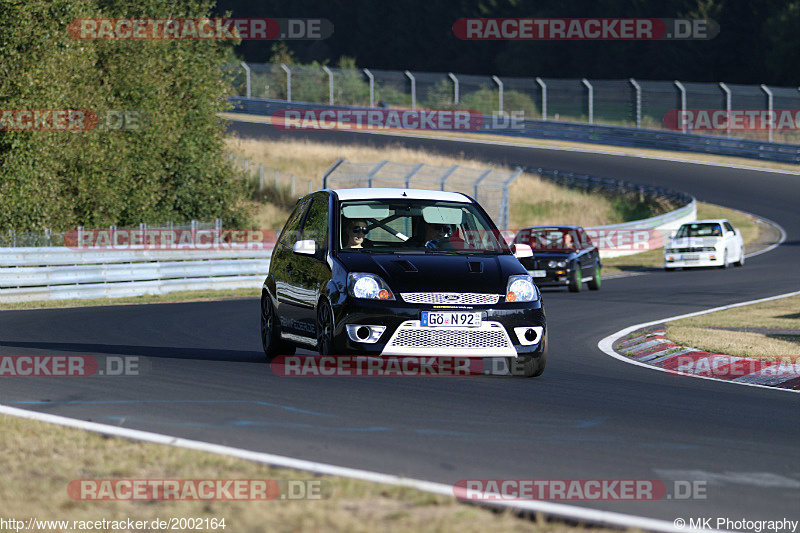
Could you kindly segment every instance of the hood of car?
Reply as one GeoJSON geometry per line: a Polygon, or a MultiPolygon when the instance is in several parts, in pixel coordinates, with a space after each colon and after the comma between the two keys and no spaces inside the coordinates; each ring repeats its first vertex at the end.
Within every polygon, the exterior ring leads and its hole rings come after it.
{"type": "Polygon", "coordinates": [[[343,253],[338,256],[349,272],[366,272],[380,275],[395,293],[410,292],[473,292],[505,294],[508,276],[527,273],[518,260],[511,255],[404,254],[343,253]]]}
{"type": "Polygon", "coordinates": [[[668,247],[671,248],[705,247],[713,247],[723,240],[719,237],[706,236],[702,237],[689,237],[672,239],[668,247]]]}

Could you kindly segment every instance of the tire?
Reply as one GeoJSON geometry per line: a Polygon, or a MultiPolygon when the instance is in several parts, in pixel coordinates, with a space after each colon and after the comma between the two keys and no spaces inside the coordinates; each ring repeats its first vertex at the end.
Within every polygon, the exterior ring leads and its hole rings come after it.
{"type": "Polygon", "coordinates": [[[730,265],[728,261],[728,254],[727,249],[725,249],[723,255],[723,259],[722,264],[718,267],[721,269],[727,269],[730,265]]]}
{"type": "Polygon", "coordinates": [[[596,265],[595,270],[595,274],[592,280],[587,283],[589,290],[599,290],[602,282],[601,277],[601,269],[600,265],[596,265]]]}
{"type": "Polygon", "coordinates": [[[738,261],[734,263],[734,266],[739,267],[743,266],[745,262],[745,251],[743,247],[742,247],[740,251],[740,256],[738,261]]]}
{"type": "Polygon", "coordinates": [[[280,339],[280,331],[274,308],[268,296],[262,294],[261,305],[261,334],[262,346],[267,362],[271,362],[277,355],[294,355],[296,348],[292,345],[288,344],[280,339]]]}
{"type": "Polygon", "coordinates": [[[548,342],[547,331],[545,335],[537,355],[523,355],[516,358],[505,358],[510,372],[513,376],[530,378],[541,376],[545,369],[547,360],[547,346],[548,342]]]}
{"type": "Polygon", "coordinates": [[[582,274],[579,265],[577,265],[570,277],[568,285],[569,292],[580,292],[582,288],[583,281],[582,280],[582,274]]]}
{"type": "Polygon", "coordinates": [[[320,355],[331,355],[333,351],[334,340],[333,335],[333,313],[330,304],[324,299],[317,305],[317,318],[316,322],[317,342],[317,350],[320,355]]]}
{"type": "Polygon", "coordinates": [[[674,267],[664,267],[664,270],[667,272],[672,272],[676,270],[676,268],[674,267]]]}
{"type": "Polygon", "coordinates": [[[521,377],[533,377],[537,369],[537,364],[533,357],[529,355],[522,355],[515,358],[511,357],[506,358],[507,364],[510,372],[512,376],[521,377]]]}

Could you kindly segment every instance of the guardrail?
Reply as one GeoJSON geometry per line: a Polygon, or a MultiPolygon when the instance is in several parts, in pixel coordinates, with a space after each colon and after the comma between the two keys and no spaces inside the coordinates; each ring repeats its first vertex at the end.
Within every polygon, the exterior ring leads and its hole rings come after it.
{"type": "MultiPolygon", "coordinates": [[[[528,138],[557,140],[631,147],[740,157],[793,164],[800,164],[800,145],[723,137],[659,130],[547,120],[521,119],[516,121],[504,116],[488,119],[474,132],[528,138]]],[[[375,109],[355,106],[349,106],[243,97],[230,97],[230,101],[234,106],[232,112],[268,116],[280,110],[293,109],[343,109],[366,110],[375,109]]]]}
{"type": "Polygon", "coordinates": [[[697,134],[591,124],[535,120],[523,120],[521,129],[487,129],[480,132],[484,133],[531,138],[559,140],[609,145],[728,156],[794,164],[800,164],[800,145],[731,138],[697,134]]]}
{"type": "Polygon", "coordinates": [[[165,294],[174,291],[212,289],[257,288],[261,286],[269,268],[272,249],[236,249],[199,251],[159,250],[74,250],[67,248],[0,248],[3,267],[0,267],[0,302],[4,303],[50,299],[92,298],[136,296],[147,294],[165,294]]]}

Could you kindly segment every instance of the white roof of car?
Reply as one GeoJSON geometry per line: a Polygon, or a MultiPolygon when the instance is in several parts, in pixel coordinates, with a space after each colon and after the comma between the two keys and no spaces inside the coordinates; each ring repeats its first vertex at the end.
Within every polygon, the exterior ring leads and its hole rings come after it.
{"type": "Polygon", "coordinates": [[[707,219],[697,220],[689,222],[684,223],[683,225],[687,225],[699,223],[720,223],[729,222],[727,221],[729,220],[720,218],[721,219],[707,219]]]}
{"type": "Polygon", "coordinates": [[[461,193],[432,190],[396,188],[349,188],[334,190],[340,200],[386,199],[424,199],[440,201],[449,201],[467,203],[473,203],[468,197],[461,193]]]}

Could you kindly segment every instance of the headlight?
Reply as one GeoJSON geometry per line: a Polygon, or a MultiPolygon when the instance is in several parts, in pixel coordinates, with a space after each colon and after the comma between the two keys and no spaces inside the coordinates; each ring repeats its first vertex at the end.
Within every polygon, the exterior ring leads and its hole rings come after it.
{"type": "Polygon", "coordinates": [[[506,297],[506,302],[524,302],[535,301],[539,299],[539,294],[538,290],[532,281],[531,275],[516,275],[509,277],[507,288],[506,297]]]}
{"type": "Polygon", "coordinates": [[[549,268],[565,268],[567,263],[566,261],[558,261],[552,260],[547,263],[549,268]]]}
{"type": "Polygon", "coordinates": [[[672,254],[677,253],[677,249],[673,248],[667,248],[666,250],[665,248],[665,253],[670,254],[672,254]]]}
{"type": "Polygon", "coordinates": [[[394,296],[391,290],[381,277],[373,274],[365,273],[350,273],[348,276],[348,291],[351,296],[362,299],[389,300],[395,300],[394,296]]]}

